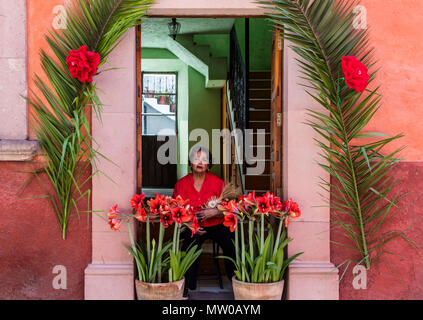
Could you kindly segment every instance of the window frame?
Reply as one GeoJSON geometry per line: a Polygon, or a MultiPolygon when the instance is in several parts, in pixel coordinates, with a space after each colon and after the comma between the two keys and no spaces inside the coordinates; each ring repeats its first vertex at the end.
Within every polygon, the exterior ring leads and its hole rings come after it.
{"type": "MultiPolygon", "coordinates": [[[[152,93],[144,92],[144,75],[152,74],[156,74],[175,75],[175,93],[160,93],[160,95],[169,96],[175,96],[175,100],[176,108],[174,113],[145,113],[143,108],[144,104],[144,99],[142,99],[142,104],[141,106],[142,110],[141,117],[142,129],[141,136],[158,136],[151,134],[144,134],[145,122],[146,117],[151,116],[163,117],[168,116],[175,116],[175,136],[179,135],[178,134],[178,72],[174,71],[142,71],[141,74],[142,83],[141,90],[141,97],[152,93]]],[[[154,94],[157,95],[159,94],[154,94]]]]}

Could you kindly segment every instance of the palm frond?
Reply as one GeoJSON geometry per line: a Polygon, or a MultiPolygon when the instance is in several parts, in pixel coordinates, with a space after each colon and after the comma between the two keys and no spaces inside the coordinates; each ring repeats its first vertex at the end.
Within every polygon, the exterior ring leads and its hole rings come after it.
{"type": "Polygon", "coordinates": [[[379,88],[359,93],[348,88],[343,78],[341,62],[343,56],[354,56],[369,68],[369,86],[374,80],[377,72],[374,68],[373,48],[369,44],[369,37],[367,29],[353,29],[354,14],[353,9],[359,2],[354,0],[342,0],[338,1],[326,0],[272,0],[270,1],[258,1],[268,13],[268,18],[284,38],[290,42],[290,47],[300,58],[296,60],[303,77],[307,82],[304,86],[308,94],[325,109],[325,113],[309,109],[307,124],[313,128],[320,138],[315,140],[321,150],[320,155],[323,161],[319,163],[320,167],[329,173],[331,180],[320,183],[321,187],[330,194],[330,208],[340,217],[334,223],[342,227],[349,242],[346,246],[359,251],[368,270],[372,261],[368,254],[381,246],[403,234],[395,231],[387,235],[377,236],[380,229],[389,219],[391,209],[395,208],[402,196],[391,197],[390,193],[398,181],[391,174],[400,160],[397,156],[401,148],[387,155],[382,154],[382,150],[386,145],[402,136],[387,137],[380,132],[362,133],[366,126],[380,107],[381,96],[378,92],[379,88]],[[376,141],[359,144],[361,139],[370,137],[376,141]]]}
{"type": "Polygon", "coordinates": [[[73,208],[75,212],[79,213],[76,200],[90,194],[90,190],[84,192],[82,188],[93,174],[88,174],[88,170],[92,169],[96,173],[102,173],[96,167],[96,158],[104,156],[96,150],[90,131],[89,120],[86,115],[87,108],[93,108],[98,116],[103,106],[97,96],[95,83],[83,83],[70,76],[66,62],[70,50],[76,50],[85,44],[90,51],[98,53],[101,57],[100,67],[107,61],[107,57],[120,42],[127,30],[140,24],[148,9],[152,5],[152,0],[73,0],[67,9],[67,28],[60,30],[49,30],[45,40],[54,54],[51,56],[41,49],[40,56],[42,68],[47,80],[35,75],[33,81],[37,89],[30,92],[31,96],[27,100],[32,109],[30,120],[30,126],[40,143],[46,162],[43,172],[47,173],[56,193],[54,200],[50,199],[61,229],[63,240],[66,236],[66,226],[73,208]]]}

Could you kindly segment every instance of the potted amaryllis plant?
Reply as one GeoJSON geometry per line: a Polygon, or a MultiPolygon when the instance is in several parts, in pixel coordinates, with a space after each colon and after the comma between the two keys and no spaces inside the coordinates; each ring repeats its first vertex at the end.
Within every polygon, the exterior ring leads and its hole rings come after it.
{"type": "Polygon", "coordinates": [[[123,213],[119,211],[116,205],[109,209],[108,220],[110,227],[114,230],[118,230],[123,221],[127,221],[131,244],[127,249],[134,258],[136,263],[139,278],[135,282],[138,300],[182,300],[184,285],[184,275],[201,253],[195,244],[186,251],[180,250],[180,234],[182,228],[190,228],[193,235],[198,231],[199,226],[195,215],[185,200],[180,197],[174,198],[156,194],[155,198],[145,201],[145,194],[136,195],[129,201],[135,213],[123,213]],[[145,241],[134,241],[130,226],[131,219],[135,219],[145,224],[145,241]],[[152,235],[151,227],[154,223],[159,224],[159,232],[157,241],[152,235]],[[165,242],[165,232],[170,228],[174,230],[170,241],[165,242]]]}
{"type": "Polygon", "coordinates": [[[235,300],[280,300],[282,296],[284,283],[283,278],[284,273],[289,264],[303,252],[292,255],[289,259],[285,257],[284,249],[292,239],[287,237],[286,228],[289,224],[289,218],[296,218],[300,216],[301,212],[297,204],[291,200],[281,202],[279,198],[268,192],[262,196],[256,196],[254,191],[246,196],[242,195],[238,199],[220,203],[218,207],[224,214],[224,225],[230,228],[235,234],[235,259],[228,257],[223,257],[231,260],[235,266],[235,275],[232,280],[235,300]],[[270,222],[272,216],[278,223],[276,237],[270,222]],[[249,226],[245,236],[244,224],[249,226]]]}

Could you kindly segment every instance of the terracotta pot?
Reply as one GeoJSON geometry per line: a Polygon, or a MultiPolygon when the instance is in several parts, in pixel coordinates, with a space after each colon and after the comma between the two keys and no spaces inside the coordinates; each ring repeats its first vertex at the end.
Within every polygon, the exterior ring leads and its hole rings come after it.
{"type": "Polygon", "coordinates": [[[137,298],[139,300],[182,300],[185,281],[183,277],[181,280],[173,282],[161,283],[146,283],[135,279],[137,298]]]}
{"type": "Polygon", "coordinates": [[[240,281],[236,279],[236,275],[232,279],[232,283],[235,300],[281,300],[283,291],[284,279],[278,282],[268,283],[252,283],[240,281]]]}

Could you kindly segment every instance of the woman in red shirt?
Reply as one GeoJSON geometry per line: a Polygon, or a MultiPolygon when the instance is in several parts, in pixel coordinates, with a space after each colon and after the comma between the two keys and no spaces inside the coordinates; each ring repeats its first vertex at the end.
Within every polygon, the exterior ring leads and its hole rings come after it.
{"type": "MultiPolygon", "coordinates": [[[[217,198],[220,196],[225,184],[220,178],[208,172],[212,165],[212,157],[210,151],[203,147],[197,147],[191,151],[189,158],[189,162],[192,172],[179,180],[176,184],[174,189],[173,196],[175,197],[179,195],[183,198],[189,200],[189,203],[193,208],[201,227],[199,231],[193,236],[191,236],[191,231],[187,229],[182,232],[181,239],[183,239],[182,250],[186,250],[191,245],[197,244],[200,247],[205,240],[210,239],[214,240],[223,249],[223,255],[235,258],[235,250],[233,242],[233,234],[228,228],[223,225],[224,218],[222,213],[216,208],[208,208],[204,209],[203,205],[207,203],[213,197],[217,198]]],[[[185,291],[184,296],[187,295],[188,290],[195,290],[197,285],[197,276],[199,260],[198,258],[185,275],[185,291]]],[[[225,263],[226,274],[230,280],[234,274],[234,264],[227,259],[224,259],[225,263]]]]}

